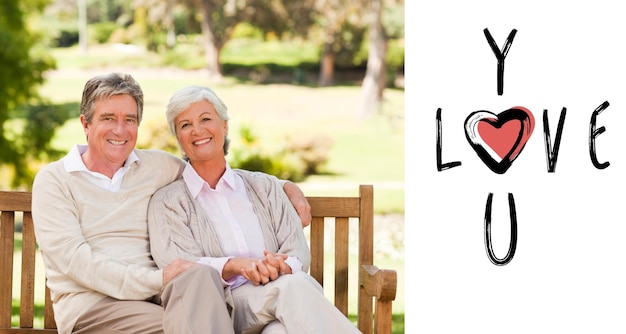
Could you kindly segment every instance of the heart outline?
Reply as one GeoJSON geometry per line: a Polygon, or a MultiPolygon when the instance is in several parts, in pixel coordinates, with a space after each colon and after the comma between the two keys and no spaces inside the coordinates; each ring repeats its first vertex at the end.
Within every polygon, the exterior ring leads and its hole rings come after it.
{"type": "MultiPolygon", "coordinates": [[[[483,162],[494,172],[498,174],[502,174],[506,172],[522,151],[531,135],[534,129],[534,118],[531,112],[527,108],[516,106],[497,114],[484,110],[476,111],[468,115],[465,121],[465,131],[466,139],[483,162]],[[494,149],[488,142],[501,138],[493,138],[508,124],[515,124],[510,121],[519,121],[519,131],[513,134],[515,137],[508,151],[502,156],[502,146],[500,145],[494,149]],[[484,138],[480,135],[479,125],[487,125],[495,129],[491,133],[492,137],[484,138]]],[[[482,126],[481,129],[488,129],[482,126]]],[[[508,125],[507,129],[512,128],[508,125]]]]}

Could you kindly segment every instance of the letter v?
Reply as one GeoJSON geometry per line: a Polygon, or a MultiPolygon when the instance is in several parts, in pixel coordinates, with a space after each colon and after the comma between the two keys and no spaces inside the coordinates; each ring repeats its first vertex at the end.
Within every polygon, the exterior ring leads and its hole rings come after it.
{"type": "Polygon", "coordinates": [[[560,116],[558,124],[554,146],[555,147],[551,148],[551,143],[550,130],[548,122],[548,110],[544,109],[543,117],[544,127],[544,137],[546,154],[546,158],[548,170],[549,173],[554,173],[555,171],[560,145],[564,123],[566,115],[566,108],[563,106],[560,116]]]}

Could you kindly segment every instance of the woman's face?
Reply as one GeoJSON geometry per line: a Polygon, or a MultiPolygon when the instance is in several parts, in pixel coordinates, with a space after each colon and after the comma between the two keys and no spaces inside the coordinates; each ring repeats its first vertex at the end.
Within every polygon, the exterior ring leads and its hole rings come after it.
{"type": "Polygon", "coordinates": [[[221,120],[212,104],[205,100],[191,104],[188,108],[177,116],[174,121],[177,138],[182,149],[191,162],[216,158],[224,158],[224,152],[223,148],[225,139],[227,135],[227,121],[221,120]]]}

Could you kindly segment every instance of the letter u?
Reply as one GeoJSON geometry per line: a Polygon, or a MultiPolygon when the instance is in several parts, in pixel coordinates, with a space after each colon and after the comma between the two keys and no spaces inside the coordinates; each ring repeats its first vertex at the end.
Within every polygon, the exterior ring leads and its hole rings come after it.
{"type": "Polygon", "coordinates": [[[491,217],[492,207],[493,193],[489,193],[486,204],[484,225],[485,235],[485,245],[487,254],[491,262],[495,265],[502,266],[508,264],[513,258],[516,250],[517,238],[517,222],[515,204],[514,198],[512,193],[508,194],[509,209],[510,217],[510,242],[508,251],[505,257],[502,259],[497,258],[494,253],[491,237],[491,217]]]}

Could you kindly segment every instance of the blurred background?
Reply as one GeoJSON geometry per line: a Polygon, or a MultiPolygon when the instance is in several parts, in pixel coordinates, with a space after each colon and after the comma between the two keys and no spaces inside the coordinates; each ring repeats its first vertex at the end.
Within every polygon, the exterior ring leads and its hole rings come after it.
{"type": "Polygon", "coordinates": [[[376,265],[398,271],[398,295],[394,304],[394,333],[404,333],[404,0],[41,0],[10,0],[0,4],[0,190],[30,190],[33,178],[41,166],[60,158],[76,143],[85,143],[78,110],[84,83],[92,76],[115,71],[130,73],[143,87],[145,98],[144,119],[140,125],[138,147],[163,149],[179,155],[175,140],[168,132],[164,114],[167,101],[175,90],[191,84],[210,86],[229,107],[231,148],[227,157],[232,167],[260,170],[296,182],[307,195],[357,195],[359,184],[374,184],[376,265]]]}

